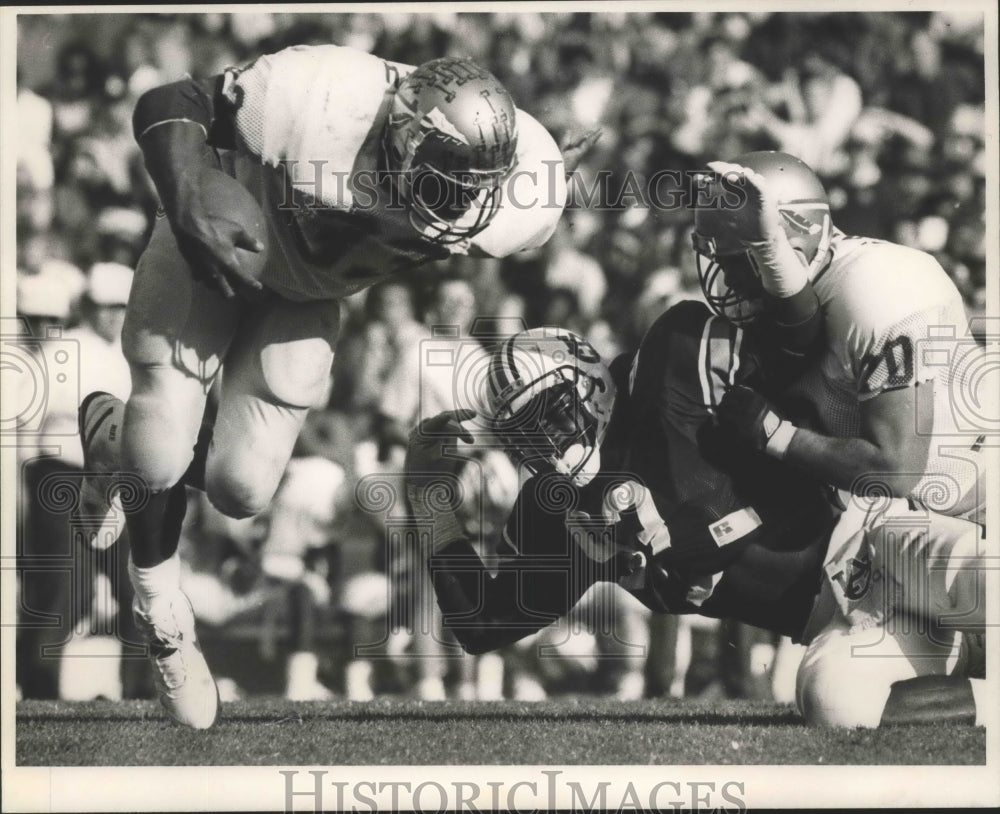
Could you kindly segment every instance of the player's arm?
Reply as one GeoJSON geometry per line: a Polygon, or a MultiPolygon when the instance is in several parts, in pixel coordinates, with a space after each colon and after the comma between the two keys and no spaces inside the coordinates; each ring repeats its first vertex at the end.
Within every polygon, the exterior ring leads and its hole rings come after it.
{"type": "Polygon", "coordinates": [[[519,640],[551,623],[570,609],[590,583],[572,579],[574,569],[569,555],[546,560],[516,556],[503,562],[495,575],[489,571],[471,544],[453,509],[433,494],[454,472],[454,460],[440,455],[441,444],[460,439],[472,443],[472,436],[460,423],[476,415],[470,409],[441,414],[423,422],[411,436],[406,463],[406,494],[414,517],[430,519],[432,527],[428,569],[445,624],[467,652],[476,654],[490,651],[519,640]]]}
{"type": "Polygon", "coordinates": [[[724,162],[710,162],[709,167],[724,178],[740,177],[746,204],[732,214],[731,225],[751,256],[763,289],[764,314],[755,321],[754,330],[765,354],[765,372],[770,380],[780,386],[797,378],[825,344],[824,320],[818,297],[812,286],[807,265],[793,247],[781,223],[778,208],[763,178],[752,170],[724,162]]]}
{"type": "Polygon", "coordinates": [[[886,486],[894,496],[906,496],[922,477],[927,463],[931,439],[926,423],[933,414],[934,380],[927,380],[922,383],[886,390],[860,402],[860,434],[856,437],[833,437],[798,426],[785,419],[763,396],[747,387],[734,387],[727,392],[718,408],[719,420],[732,427],[739,436],[759,450],[803,468],[814,476],[839,488],[853,491],[863,478],[870,484],[873,478],[886,486]]]}
{"type": "Polygon", "coordinates": [[[788,296],[765,295],[765,318],[757,321],[752,327],[762,367],[761,372],[771,386],[780,388],[789,384],[803,374],[810,363],[814,361],[825,345],[825,322],[818,297],[811,283],[807,281],[801,289],[788,296]]]}
{"type": "Polygon", "coordinates": [[[238,224],[213,211],[209,197],[204,190],[204,180],[209,173],[221,172],[216,147],[234,147],[231,108],[222,94],[224,76],[217,76],[203,80],[186,79],[149,90],[140,97],[133,114],[133,132],[143,154],[145,165],[156,188],[181,250],[195,274],[229,296],[234,295],[233,280],[238,280],[255,289],[261,288],[260,282],[242,270],[237,259],[236,247],[259,252],[264,247],[238,224]]]}
{"type": "Polygon", "coordinates": [[[907,496],[923,475],[927,463],[931,439],[930,432],[918,432],[916,416],[927,416],[933,408],[933,379],[918,385],[885,392],[860,404],[860,436],[855,438],[837,438],[800,428],[792,434],[785,459],[805,469],[839,488],[852,489],[863,478],[869,481],[874,478],[889,488],[894,496],[907,496]]]}
{"type": "Polygon", "coordinates": [[[427,564],[444,623],[467,653],[478,654],[492,651],[521,639],[556,621],[571,609],[594,580],[592,573],[576,578],[584,572],[574,566],[572,556],[559,557],[558,562],[518,556],[504,560],[493,575],[486,567],[467,539],[461,539],[436,547],[427,564]]]}

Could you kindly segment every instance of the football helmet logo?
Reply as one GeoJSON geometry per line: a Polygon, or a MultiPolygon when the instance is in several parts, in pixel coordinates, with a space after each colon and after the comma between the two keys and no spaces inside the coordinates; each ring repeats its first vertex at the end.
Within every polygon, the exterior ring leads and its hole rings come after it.
{"type": "Polygon", "coordinates": [[[491,428],[514,458],[534,472],[554,471],[566,476],[577,486],[587,485],[600,469],[599,449],[610,421],[615,395],[615,386],[608,368],[590,343],[572,332],[557,328],[538,328],[519,333],[506,340],[493,355],[487,377],[487,399],[491,428]]]}
{"type": "MultiPolygon", "coordinates": [[[[747,324],[758,314],[762,306],[760,275],[738,229],[733,229],[734,215],[716,202],[713,206],[695,209],[695,229],[692,236],[700,285],[707,302],[714,312],[737,324],[747,324]]],[[[792,247],[808,267],[810,280],[826,260],[832,232],[829,203],[822,183],[805,163],[787,153],[760,150],[737,157],[731,161],[762,175],[777,204],[782,225],[792,247]]]]}
{"type": "Polygon", "coordinates": [[[392,99],[383,144],[388,168],[405,204],[409,207],[411,224],[422,234],[440,244],[452,244],[471,238],[487,227],[499,208],[501,184],[514,167],[517,142],[515,107],[509,94],[493,75],[470,60],[447,57],[424,63],[402,80],[392,99]]]}

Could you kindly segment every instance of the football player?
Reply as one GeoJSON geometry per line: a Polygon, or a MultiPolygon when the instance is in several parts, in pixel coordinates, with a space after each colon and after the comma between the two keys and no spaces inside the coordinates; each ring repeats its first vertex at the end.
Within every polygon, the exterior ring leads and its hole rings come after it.
{"type": "Polygon", "coordinates": [[[861,494],[872,491],[910,499],[938,512],[984,522],[985,486],[984,433],[996,424],[996,405],[980,400],[992,395],[986,351],[971,338],[961,294],[941,266],[928,253],[880,240],[846,235],[833,226],[825,190],[816,175],[800,160],[781,152],[753,152],[729,162],[710,163],[721,186],[740,192],[741,206],[697,208],[694,241],[702,288],[714,311],[741,325],[766,321],[761,305],[767,295],[788,296],[811,282],[826,318],[825,346],[800,380],[781,394],[776,407],[746,388],[732,388],[721,403],[720,416],[751,444],[847,492],[861,494]]]}
{"type": "Polygon", "coordinates": [[[544,244],[562,212],[566,190],[562,155],[546,129],[517,107],[495,76],[467,58],[442,58],[413,68],[342,46],[292,47],[206,80],[187,79],[151,90],[141,97],[134,112],[134,131],[163,207],[136,273],[123,332],[124,351],[131,367],[133,390],[127,404],[97,393],[80,408],[89,469],[127,473],[141,489],[137,500],[123,500],[131,546],[130,575],[136,589],[135,615],[148,643],[159,699],[175,721],[197,729],[211,726],[219,712],[215,684],[197,643],[190,604],[179,588],[178,536],[185,505],[184,483],[202,486],[217,509],[232,517],[253,516],[269,504],[307,413],[326,394],[342,298],[395,274],[457,254],[498,257],[544,244]],[[222,175],[237,180],[257,201],[266,223],[267,257],[254,259],[265,247],[241,213],[225,211],[216,198],[222,175]],[[223,370],[214,428],[201,432],[206,393],[223,370]]]}
{"type": "MultiPolygon", "coordinates": [[[[895,527],[892,555],[905,561],[936,563],[948,573],[982,563],[986,542],[982,532],[975,551],[956,546],[956,526],[940,517],[941,513],[985,524],[986,474],[991,464],[985,433],[997,426],[996,367],[971,335],[961,295],[942,267],[928,253],[880,240],[846,235],[832,224],[826,192],[816,175],[800,160],[781,152],[753,152],[727,162],[710,162],[718,184],[740,198],[742,206],[697,209],[694,239],[703,291],[715,312],[738,324],[756,326],[769,319],[762,305],[770,295],[789,296],[809,282],[825,314],[826,341],[801,378],[780,393],[763,393],[745,386],[730,388],[719,405],[718,418],[751,446],[841,490],[845,530],[869,523],[871,514],[880,514],[895,527]]],[[[824,633],[816,637],[804,660],[818,682],[866,644],[862,621],[852,608],[870,576],[873,551],[864,537],[848,532],[829,550],[824,593],[828,609],[824,633]]],[[[951,693],[967,700],[966,684],[938,681],[926,694],[902,695],[896,700],[903,708],[941,705],[951,693]]]]}
{"type": "Polygon", "coordinates": [[[408,455],[406,492],[417,522],[431,533],[430,573],[447,623],[468,652],[483,652],[520,639],[567,613],[594,581],[616,581],[654,611],[732,618],[807,642],[830,635],[825,623],[833,613],[825,562],[851,535],[872,550],[866,580],[855,574],[841,618],[863,632],[853,659],[851,648],[837,650],[835,664],[807,660],[799,674],[798,703],[807,721],[816,725],[868,726],[935,715],[948,720],[976,720],[974,683],[964,676],[972,661],[963,632],[983,625],[982,582],[977,580],[979,527],[961,519],[940,517],[935,520],[952,541],[945,569],[940,558],[923,559],[925,539],[913,534],[908,557],[895,557],[893,513],[873,511],[851,529],[842,523],[821,482],[742,444],[713,415],[727,390],[739,386],[769,388],[784,385],[764,372],[777,369],[759,340],[696,302],[684,302],[670,309],[651,327],[634,358],[620,357],[607,367],[586,340],[561,329],[536,329],[513,336],[497,350],[490,368],[483,433],[475,434],[473,411],[455,411],[427,420],[412,436],[408,455]],[[463,451],[457,440],[482,444],[493,437],[529,474],[506,525],[499,569],[494,574],[484,568],[454,510],[461,493],[450,474],[463,451]],[[941,705],[939,680],[951,673],[963,688],[941,705]],[[923,626],[896,624],[909,615],[918,615],[923,626]]]}

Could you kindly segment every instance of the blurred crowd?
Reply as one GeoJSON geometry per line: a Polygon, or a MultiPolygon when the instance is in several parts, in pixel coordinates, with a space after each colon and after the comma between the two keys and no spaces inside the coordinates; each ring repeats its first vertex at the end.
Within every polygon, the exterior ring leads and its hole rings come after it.
{"type": "MultiPolygon", "coordinates": [[[[985,308],[984,30],[981,16],[958,13],[438,13],[427,14],[328,14],[264,13],[21,15],[18,20],[17,306],[24,328],[36,337],[78,337],[80,370],[75,387],[49,398],[36,447],[21,446],[35,473],[22,479],[22,554],[79,556],[65,541],[68,516],[61,506],[41,505],[32,491],[50,470],[82,465],[72,438],[75,400],[109,375],[114,383],[99,387],[127,397],[128,381],[117,335],[132,273],[158,205],[129,126],[134,103],[143,90],[189,75],[205,76],[294,44],[338,43],[412,65],[443,55],[468,55],[487,66],[559,142],[597,126],[603,133],[572,179],[570,206],[551,242],[539,250],[498,261],[457,258],[348,298],[328,401],[313,412],[272,510],[252,521],[229,522],[193,491],[183,544],[189,583],[215,673],[230,678],[228,693],[280,691],[301,698],[413,691],[424,697],[539,697],[566,690],[618,693],[622,697],[711,693],[789,698],[778,668],[788,645],[735,626],[647,619],[623,593],[592,598],[580,616],[509,652],[477,660],[451,658],[400,523],[400,510],[374,494],[398,475],[407,434],[417,419],[473,398],[454,382],[474,380],[491,342],[523,327],[557,324],[586,335],[607,358],[635,348],[651,321],[678,299],[700,297],[690,244],[692,216],[669,190],[647,183],[658,170],[689,171],[751,149],[780,149],[799,155],[823,177],[838,227],[932,252],[953,277],[973,314],[985,308]],[[34,457],[55,436],[63,456],[34,457]]],[[[86,652],[100,619],[127,624],[127,589],[114,562],[105,562],[64,605],[60,632],[35,622],[62,592],[49,571],[22,578],[22,653],[17,674],[24,694],[80,693],[81,680],[59,680],[58,659],[32,663],[42,638],[58,653],[86,652]]],[[[518,490],[517,474],[504,457],[485,455],[466,472],[486,555],[518,490]]],[[[21,343],[49,371],[60,364],[55,341],[21,343]]],[[[107,686],[100,694],[143,694],[142,677],[107,686]]]]}

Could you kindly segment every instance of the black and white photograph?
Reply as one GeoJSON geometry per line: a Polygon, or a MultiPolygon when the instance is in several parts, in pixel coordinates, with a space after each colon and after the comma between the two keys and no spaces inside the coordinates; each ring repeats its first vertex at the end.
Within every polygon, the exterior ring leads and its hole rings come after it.
{"type": "Polygon", "coordinates": [[[978,1],[812,6],[805,2],[59,6],[0,8],[0,411],[2,811],[744,811],[751,807],[1000,807],[1000,190],[997,7],[978,1]]]}

